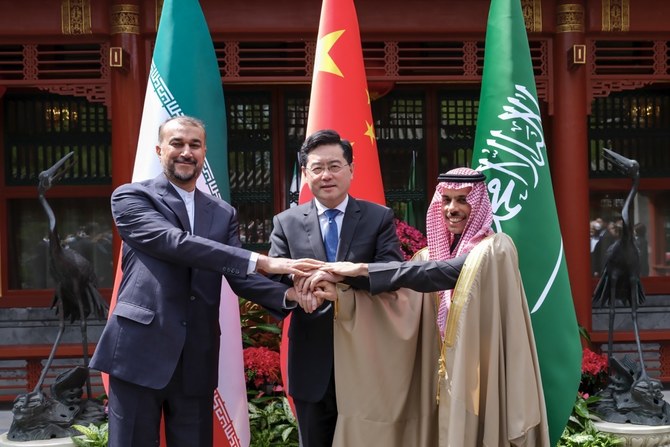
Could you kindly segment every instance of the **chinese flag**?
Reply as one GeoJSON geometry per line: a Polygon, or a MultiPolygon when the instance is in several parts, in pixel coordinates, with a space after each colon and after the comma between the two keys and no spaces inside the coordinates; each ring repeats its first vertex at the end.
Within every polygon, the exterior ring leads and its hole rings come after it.
{"type": "MultiPolygon", "coordinates": [[[[353,0],[323,0],[316,49],[307,127],[307,136],[321,129],[333,129],[352,143],[354,160],[354,173],[349,194],[355,197],[385,205],[385,200],[366,78],[358,22],[353,0]]],[[[284,319],[281,348],[281,366],[285,389],[289,392],[287,359],[288,355],[288,330],[290,318],[284,319]]],[[[298,202],[305,203],[313,197],[303,178],[298,202]]]]}

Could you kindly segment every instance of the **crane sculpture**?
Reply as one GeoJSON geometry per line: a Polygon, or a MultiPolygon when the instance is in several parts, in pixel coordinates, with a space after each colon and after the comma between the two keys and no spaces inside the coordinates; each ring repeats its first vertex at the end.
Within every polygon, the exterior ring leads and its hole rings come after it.
{"type": "Polygon", "coordinates": [[[625,200],[622,211],[623,224],[620,237],[607,250],[605,263],[593,297],[594,305],[602,306],[609,305],[608,347],[608,359],[610,367],[610,382],[607,388],[600,393],[601,400],[596,403],[596,411],[608,422],[626,422],[645,425],[664,425],[670,421],[670,410],[662,395],[662,385],[659,381],[648,376],[644,363],[640,340],[637,314],[638,308],[646,299],[640,280],[640,255],[634,239],[632,205],[638,190],[639,180],[639,163],[635,160],[629,159],[611,150],[603,148],[603,156],[616,170],[632,179],[632,187],[625,200]],[[625,357],[620,361],[613,357],[613,337],[615,310],[615,303],[617,299],[630,307],[639,362],[639,365],[625,357]],[[639,367],[639,373],[634,367],[639,367]]]}
{"type": "Polygon", "coordinates": [[[106,418],[103,403],[92,399],[88,363],[87,317],[92,314],[99,318],[105,318],[108,307],[96,287],[97,282],[92,266],[88,260],[77,252],[62,244],[57,228],[55,215],[44,195],[65,173],[72,166],[74,153],[70,152],[49,168],[39,174],[38,199],[48,218],[49,228],[49,244],[48,253],[49,271],[55,282],[54,298],[52,304],[59,318],[59,328],[55,341],[35,387],[31,392],[17,396],[12,409],[13,420],[6,438],[11,441],[32,441],[56,438],[68,438],[79,433],[71,426],[75,424],[87,426],[91,423],[98,423],[106,418]],[[84,364],[59,375],[51,386],[51,396],[46,396],[42,391],[43,384],[61,340],[65,326],[65,319],[69,319],[70,323],[80,320],[84,364]],[[82,400],[82,387],[85,382],[88,399],[82,400]]]}
{"type": "MultiPolygon", "coordinates": [[[[70,152],[58,161],[51,167],[39,174],[38,199],[48,218],[49,226],[49,271],[56,283],[52,307],[57,307],[56,312],[59,318],[59,329],[52,349],[33,392],[40,393],[47,372],[50,367],[64,331],[66,317],[72,323],[77,319],[80,323],[84,364],[87,369],[89,363],[87,331],[87,317],[92,314],[99,318],[106,318],[108,306],[96,288],[97,280],[91,263],[79,253],[63,245],[57,230],[55,214],[45,198],[46,193],[63,175],[73,163],[74,152],[70,152]]],[[[87,396],[91,397],[90,377],[86,377],[86,384],[87,396]]]]}

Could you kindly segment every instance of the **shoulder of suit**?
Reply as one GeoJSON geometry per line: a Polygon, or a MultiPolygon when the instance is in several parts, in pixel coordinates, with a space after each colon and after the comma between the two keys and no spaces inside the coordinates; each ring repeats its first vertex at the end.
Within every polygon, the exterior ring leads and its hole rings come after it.
{"type": "Polygon", "coordinates": [[[119,186],[114,190],[113,195],[120,193],[137,191],[138,192],[145,191],[149,189],[153,189],[156,183],[156,179],[150,179],[137,182],[131,182],[123,184],[119,186]]]}
{"type": "Polygon", "coordinates": [[[361,199],[357,199],[350,196],[350,200],[359,205],[360,208],[368,210],[372,210],[377,211],[386,212],[391,209],[384,205],[373,202],[361,199]]]}
{"type": "Polygon", "coordinates": [[[291,217],[302,216],[306,213],[310,211],[314,206],[312,201],[308,201],[308,202],[289,208],[277,214],[275,217],[281,220],[287,218],[291,217]]]}

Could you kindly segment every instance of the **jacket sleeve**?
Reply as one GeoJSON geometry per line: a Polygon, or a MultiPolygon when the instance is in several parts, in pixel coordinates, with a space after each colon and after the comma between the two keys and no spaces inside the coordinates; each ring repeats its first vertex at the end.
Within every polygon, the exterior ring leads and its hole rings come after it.
{"type": "Polygon", "coordinates": [[[379,263],[370,263],[368,267],[369,273],[371,295],[404,287],[421,292],[430,292],[453,289],[458,279],[462,267],[467,255],[463,255],[453,259],[444,261],[414,261],[379,263]]]}
{"type": "MultiPolygon", "coordinates": [[[[382,263],[382,262],[401,261],[404,259],[400,249],[400,243],[396,231],[396,227],[393,218],[393,213],[391,209],[386,208],[382,216],[376,239],[376,247],[374,257],[367,261],[382,263]]],[[[372,292],[369,278],[362,275],[361,277],[345,278],[344,283],[350,285],[359,290],[367,290],[372,292]]],[[[385,289],[383,291],[397,290],[398,286],[393,288],[385,289]]]]}
{"type": "Polygon", "coordinates": [[[185,266],[243,277],[247,276],[250,252],[241,248],[231,246],[206,238],[194,235],[180,228],[166,216],[166,210],[159,209],[160,205],[149,193],[136,184],[128,184],[120,187],[113,193],[111,201],[112,214],[117,228],[124,243],[137,250],[159,259],[185,266]]]}

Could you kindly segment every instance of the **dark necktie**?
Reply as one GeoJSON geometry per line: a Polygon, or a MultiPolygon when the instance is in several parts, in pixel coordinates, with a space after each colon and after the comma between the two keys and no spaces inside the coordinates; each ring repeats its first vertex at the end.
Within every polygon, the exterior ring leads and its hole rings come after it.
{"type": "Polygon", "coordinates": [[[328,221],[325,233],[324,242],[326,253],[327,261],[332,262],[336,260],[338,241],[339,241],[337,224],[334,218],[341,212],[336,209],[327,209],[325,212],[328,221]]]}

